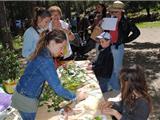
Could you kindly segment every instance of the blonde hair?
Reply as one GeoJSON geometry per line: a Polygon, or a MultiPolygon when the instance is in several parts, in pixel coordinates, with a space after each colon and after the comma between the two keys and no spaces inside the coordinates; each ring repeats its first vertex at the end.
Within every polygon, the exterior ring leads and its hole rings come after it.
{"type": "Polygon", "coordinates": [[[50,32],[46,31],[41,33],[40,35],[40,39],[38,43],[37,44],[35,51],[34,51],[32,55],[31,53],[30,60],[31,60],[35,59],[40,53],[42,50],[42,49],[46,48],[50,41],[53,40],[57,43],[61,43],[66,40],[67,40],[67,37],[64,31],[58,29],[54,29],[50,32]]]}
{"type": "Polygon", "coordinates": [[[51,12],[58,12],[62,18],[62,12],[60,8],[61,7],[56,6],[52,6],[48,9],[51,14],[53,13],[51,12]]]}

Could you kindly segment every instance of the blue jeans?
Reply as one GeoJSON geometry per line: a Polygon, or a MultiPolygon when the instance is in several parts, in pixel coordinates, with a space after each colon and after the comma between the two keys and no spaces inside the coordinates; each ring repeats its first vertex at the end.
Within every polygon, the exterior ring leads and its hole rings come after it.
{"type": "Polygon", "coordinates": [[[20,114],[23,120],[35,120],[36,114],[37,113],[30,113],[19,111],[20,114]]]}
{"type": "Polygon", "coordinates": [[[97,77],[98,82],[99,80],[99,85],[102,92],[103,93],[107,92],[109,87],[108,81],[109,83],[109,78],[97,77]]]}
{"type": "Polygon", "coordinates": [[[109,82],[112,88],[113,89],[119,91],[120,89],[120,88],[119,73],[122,67],[123,62],[124,50],[124,44],[122,44],[118,46],[118,47],[117,49],[115,45],[113,45],[111,46],[111,50],[113,55],[114,65],[112,74],[110,79],[109,82]]]}

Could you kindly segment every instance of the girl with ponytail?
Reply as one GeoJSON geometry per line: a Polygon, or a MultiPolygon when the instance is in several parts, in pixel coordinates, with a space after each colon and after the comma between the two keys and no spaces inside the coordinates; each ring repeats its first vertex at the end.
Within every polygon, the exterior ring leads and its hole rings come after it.
{"type": "Polygon", "coordinates": [[[36,46],[37,43],[40,38],[40,34],[44,31],[48,29],[48,23],[49,25],[51,15],[50,15],[49,11],[42,7],[38,8],[40,7],[36,7],[34,11],[34,15],[32,20],[32,24],[31,27],[28,28],[25,32],[23,38],[24,42],[23,40],[22,56],[26,58],[28,58],[31,54],[35,50],[36,46]]]}
{"type": "Polygon", "coordinates": [[[61,56],[64,47],[67,43],[67,39],[66,35],[62,30],[58,30],[54,29],[53,31],[49,32],[43,32],[34,52],[32,54],[25,70],[16,87],[15,92],[13,95],[12,100],[12,106],[18,110],[23,120],[35,120],[36,113],[38,108],[38,101],[42,91],[44,83],[47,81],[50,86],[57,94],[58,95],[63,97],[68,100],[81,100],[85,98],[87,96],[83,93],[81,93],[76,96],[75,94],[71,92],[66,89],[64,89],[59,80],[53,60],[57,57],[61,56]]]}

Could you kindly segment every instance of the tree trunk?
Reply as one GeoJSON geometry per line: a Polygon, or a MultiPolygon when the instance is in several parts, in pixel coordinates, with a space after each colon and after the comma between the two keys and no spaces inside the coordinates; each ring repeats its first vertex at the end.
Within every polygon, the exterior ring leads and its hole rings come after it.
{"type": "Polygon", "coordinates": [[[151,17],[150,12],[150,8],[148,6],[146,9],[148,19],[150,19],[150,15],[151,17]]]}
{"type": "Polygon", "coordinates": [[[7,15],[6,11],[5,2],[4,1],[0,1],[0,34],[1,38],[0,39],[2,42],[2,44],[4,48],[8,48],[13,49],[12,38],[10,30],[10,27],[8,26],[7,19],[7,15]]]}
{"type": "Polygon", "coordinates": [[[66,18],[69,18],[67,19],[71,20],[71,5],[70,7],[71,2],[70,1],[66,1],[66,12],[65,10],[66,18]]]}

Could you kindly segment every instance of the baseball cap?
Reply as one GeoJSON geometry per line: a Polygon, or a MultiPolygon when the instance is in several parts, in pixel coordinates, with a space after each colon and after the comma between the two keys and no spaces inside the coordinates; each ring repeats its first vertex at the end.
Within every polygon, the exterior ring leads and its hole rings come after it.
{"type": "Polygon", "coordinates": [[[110,40],[111,38],[111,36],[108,32],[104,32],[102,33],[95,38],[100,39],[110,40]]]}

